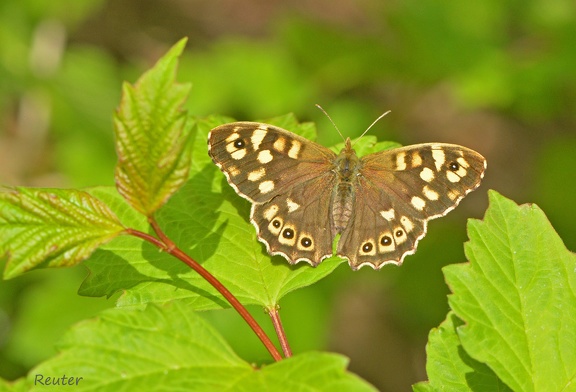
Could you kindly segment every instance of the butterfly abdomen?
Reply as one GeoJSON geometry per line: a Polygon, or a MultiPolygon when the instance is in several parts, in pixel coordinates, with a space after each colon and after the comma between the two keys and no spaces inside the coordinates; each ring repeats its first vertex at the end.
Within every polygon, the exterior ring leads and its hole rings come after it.
{"type": "Polygon", "coordinates": [[[331,210],[330,208],[333,223],[332,232],[333,236],[341,232],[346,228],[351,217],[352,216],[355,192],[355,186],[350,182],[336,184],[332,193],[331,210]]]}
{"type": "Polygon", "coordinates": [[[355,191],[357,187],[358,178],[361,162],[351,146],[348,138],[345,146],[334,163],[335,165],[333,171],[338,178],[338,180],[332,192],[331,209],[331,213],[333,225],[332,230],[333,235],[340,233],[346,228],[353,212],[355,195],[355,191]]]}

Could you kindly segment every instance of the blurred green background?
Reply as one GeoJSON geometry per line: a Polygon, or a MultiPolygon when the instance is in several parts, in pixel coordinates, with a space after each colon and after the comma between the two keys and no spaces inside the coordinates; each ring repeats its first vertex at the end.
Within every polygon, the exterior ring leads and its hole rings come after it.
{"type": "MultiPolygon", "coordinates": [[[[321,104],[346,136],[358,136],[381,112],[393,111],[369,131],[380,139],[408,144],[435,141],[462,144],[480,151],[488,160],[488,171],[481,188],[469,196],[451,215],[431,223],[416,255],[408,257],[402,267],[387,266],[379,272],[366,269],[354,273],[344,265],[321,283],[288,296],[282,304],[282,316],[295,353],[312,349],[337,351],[351,357],[350,368],[385,392],[407,390],[412,383],[425,379],[425,344],[429,330],[440,323],[447,312],[447,289],[440,270],[443,265],[464,261],[465,222],[468,217],[480,218],[487,205],[486,192],[490,187],[520,203],[533,202],[542,207],[570,250],[576,248],[576,49],[576,4],[573,0],[473,1],[446,2],[430,0],[387,1],[369,0],[267,1],[101,0],[7,0],[0,3],[0,183],[11,185],[69,187],[112,185],[115,157],[110,116],[118,103],[122,80],[133,81],[176,41],[186,35],[190,41],[180,67],[179,80],[194,83],[188,109],[192,115],[224,114],[243,120],[257,120],[293,112],[300,120],[317,122],[320,142],[328,146],[342,139],[314,104],[321,104]]],[[[11,281],[0,281],[0,376],[9,380],[22,376],[41,360],[55,353],[54,343],[68,326],[114,304],[112,300],[81,298],[75,293],[87,271],[82,267],[66,270],[36,271],[11,281]]],[[[254,340],[246,340],[239,317],[229,311],[209,315],[245,358],[256,360],[261,354],[254,340]]]]}

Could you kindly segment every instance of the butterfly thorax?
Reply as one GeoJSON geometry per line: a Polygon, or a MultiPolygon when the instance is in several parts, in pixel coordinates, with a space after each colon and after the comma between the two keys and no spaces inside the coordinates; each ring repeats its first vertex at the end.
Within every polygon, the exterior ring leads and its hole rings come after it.
{"type": "Polygon", "coordinates": [[[331,212],[333,225],[332,230],[333,235],[340,233],[345,229],[352,215],[359,173],[360,173],[361,162],[356,153],[352,148],[350,138],[345,141],[345,146],[335,160],[333,170],[336,175],[336,180],[332,194],[331,203],[331,212]]]}

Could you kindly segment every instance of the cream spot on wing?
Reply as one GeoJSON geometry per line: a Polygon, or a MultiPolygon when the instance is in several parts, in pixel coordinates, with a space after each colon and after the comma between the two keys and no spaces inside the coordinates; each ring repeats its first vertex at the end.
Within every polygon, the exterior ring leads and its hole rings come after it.
{"type": "Polygon", "coordinates": [[[263,150],[259,152],[257,158],[258,162],[265,164],[271,162],[273,159],[273,157],[269,150],[263,150]]]}
{"type": "Polygon", "coordinates": [[[464,158],[460,157],[456,160],[460,165],[461,166],[465,168],[469,168],[470,165],[469,164],[464,158]]]}
{"type": "Polygon", "coordinates": [[[286,201],[288,209],[289,214],[290,213],[297,210],[299,207],[300,209],[300,205],[289,198],[286,201]]]}
{"type": "Polygon", "coordinates": [[[429,168],[424,168],[420,173],[420,178],[425,181],[427,182],[431,182],[435,177],[435,173],[429,168]]]}
{"type": "Polygon", "coordinates": [[[412,154],[411,167],[417,167],[421,166],[423,162],[421,157],[418,151],[414,151],[412,154]]]}
{"type": "Polygon", "coordinates": [[[292,140],[292,144],[289,151],[288,152],[288,156],[294,159],[296,159],[300,156],[299,155],[301,148],[301,142],[300,142],[297,140],[292,140]]]}
{"type": "Polygon", "coordinates": [[[439,194],[435,191],[431,189],[427,184],[423,189],[423,193],[426,198],[430,200],[438,200],[439,196],[439,194]]]}
{"type": "Polygon", "coordinates": [[[265,168],[263,167],[260,168],[249,173],[247,179],[252,182],[258,181],[263,177],[265,176],[266,172],[265,168]]]}
{"type": "Polygon", "coordinates": [[[227,140],[225,141],[229,143],[239,138],[241,136],[237,133],[235,132],[233,133],[224,140],[227,140]]]}
{"type": "Polygon", "coordinates": [[[447,171],[446,174],[447,179],[451,182],[454,183],[459,182],[461,179],[461,177],[457,174],[451,171],[447,171]]]}
{"type": "Polygon", "coordinates": [[[400,222],[404,228],[404,230],[408,233],[409,233],[414,229],[414,225],[412,221],[408,218],[406,216],[402,216],[400,219],[400,222]]]}
{"type": "Polygon", "coordinates": [[[313,251],[315,247],[313,237],[308,233],[303,232],[298,238],[297,247],[299,250],[308,251],[313,251]]]}
{"type": "Polygon", "coordinates": [[[279,235],[278,234],[278,239],[281,244],[292,246],[296,243],[296,231],[294,226],[292,225],[286,224],[282,229],[279,235]]]}
{"type": "Polygon", "coordinates": [[[381,216],[388,221],[389,221],[393,220],[395,216],[395,212],[393,208],[390,209],[385,211],[384,210],[380,211],[381,216]]]}
{"type": "Polygon", "coordinates": [[[237,133],[233,133],[225,139],[227,143],[226,146],[226,150],[231,154],[235,153],[235,152],[244,150],[245,149],[240,149],[240,150],[234,145],[234,141],[240,138],[240,135],[237,133]]]}
{"type": "Polygon", "coordinates": [[[441,146],[432,146],[432,157],[433,157],[437,172],[441,170],[442,166],[445,162],[445,154],[441,146]]]}
{"type": "Polygon", "coordinates": [[[279,208],[277,205],[273,205],[264,210],[263,215],[264,218],[269,221],[273,219],[276,215],[278,212],[279,208]]]}
{"type": "Polygon", "coordinates": [[[261,126],[254,131],[251,137],[251,143],[252,141],[254,151],[257,151],[262,141],[266,135],[267,134],[266,127],[262,128],[262,126],[261,126]]]}
{"type": "Polygon", "coordinates": [[[231,153],[231,157],[236,160],[239,160],[245,157],[246,153],[246,149],[240,149],[231,153]]]}
{"type": "Polygon", "coordinates": [[[275,217],[270,223],[268,226],[269,231],[274,235],[279,235],[281,230],[283,226],[283,221],[280,217],[275,217]]]}
{"type": "Polygon", "coordinates": [[[371,238],[363,242],[360,246],[359,250],[359,254],[363,256],[372,256],[376,254],[376,247],[373,239],[371,238]]]}
{"type": "Polygon", "coordinates": [[[286,139],[282,137],[278,137],[278,139],[273,143],[273,147],[276,151],[281,152],[283,152],[285,148],[286,144],[286,139]]]}
{"type": "Polygon", "coordinates": [[[403,228],[397,227],[394,229],[394,233],[395,241],[396,245],[399,245],[403,243],[407,240],[407,236],[406,233],[403,228]]]}
{"type": "Polygon", "coordinates": [[[455,190],[452,190],[447,193],[448,198],[453,201],[457,199],[458,198],[460,194],[455,190]]]}
{"type": "Polygon", "coordinates": [[[406,164],[406,152],[400,152],[396,154],[396,170],[397,170],[401,171],[406,170],[407,165],[406,164]]]}
{"type": "Polygon", "coordinates": [[[423,210],[426,204],[426,203],[422,198],[415,196],[411,198],[411,203],[417,210],[421,211],[423,210]]]}
{"type": "Polygon", "coordinates": [[[395,250],[395,243],[390,232],[384,232],[380,237],[380,239],[378,243],[378,249],[379,253],[386,253],[391,252],[395,250]]]}
{"type": "Polygon", "coordinates": [[[228,173],[234,177],[240,174],[241,172],[236,166],[232,165],[227,168],[228,173]]]}
{"type": "Polygon", "coordinates": [[[271,192],[274,188],[274,182],[270,180],[266,180],[268,181],[264,181],[259,184],[258,187],[261,193],[264,194],[271,192]]]}
{"type": "Polygon", "coordinates": [[[454,172],[461,178],[466,176],[467,172],[467,170],[463,167],[458,167],[460,168],[456,171],[454,172]]]}

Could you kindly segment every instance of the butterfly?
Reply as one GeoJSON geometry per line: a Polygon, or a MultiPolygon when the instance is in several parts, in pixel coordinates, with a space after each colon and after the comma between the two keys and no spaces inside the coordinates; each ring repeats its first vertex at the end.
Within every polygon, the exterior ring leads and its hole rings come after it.
{"type": "Polygon", "coordinates": [[[486,170],[486,160],[477,152],[459,145],[436,143],[419,144],[377,152],[359,158],[348,137],[339,155],[323,146],[276,126],[255,122],[234,122],[213,128],[208,137],[208,152],[213,161],[225,175],[228,182],[239,195],[252,203],[250,221],[255,226],[259,241],[264,243],[269,254],[281,255],[293,264],[303,261],[315,266],[333,254],[333,241],[340,234],[335,255],[346,259],[353,270],[366,266],[378,269],[387,264],[401,264],[406,256],[415,252],[419,240],[425,236],[429,220],[443,216],[456,207],[463,197],[478,187],[486,170]]]}

